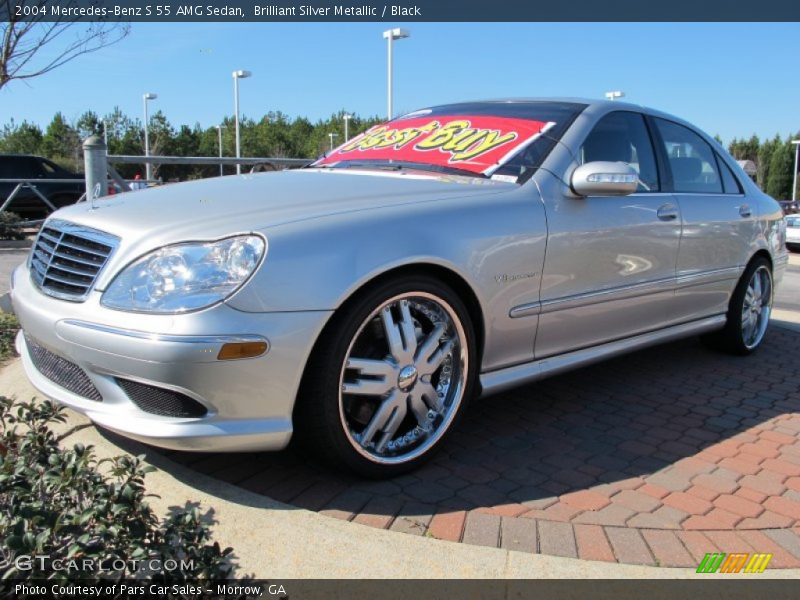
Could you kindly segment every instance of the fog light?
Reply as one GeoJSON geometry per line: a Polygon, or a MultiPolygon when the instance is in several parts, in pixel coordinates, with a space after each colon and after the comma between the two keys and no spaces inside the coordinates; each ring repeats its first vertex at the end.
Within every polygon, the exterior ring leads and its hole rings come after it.
{"type": "Polygon", "coordinates": [[[218,360],[231,360],[249,358],[260,356],[266,352],[269,344],[265,341],[253,341],[249,342],[227,343],[223,345],[218,354],[218,360]]]}

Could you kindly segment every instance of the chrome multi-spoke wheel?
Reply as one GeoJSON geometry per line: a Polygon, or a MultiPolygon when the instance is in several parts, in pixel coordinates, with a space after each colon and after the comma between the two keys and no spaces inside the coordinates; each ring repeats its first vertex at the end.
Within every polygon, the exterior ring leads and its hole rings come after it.
{"type": "Polygon", "coordinates": [[[746,355],[752,353],[761,345],[769,324],[773,299],[773,284],[771,264],[765,257],[756,256],[749,263],[738,283],[730,300],[726,323],[722,330],[703,336],[704,341],[713,348],[737,355],[746,355]]]}
{"type": "Polygon", "coordinates": [[[460,295],[442,281],[427,274],[406,273],[373,285],[357,294],[337,311],[324,330],[307,365],[294,415],[296,441],[319,457],[369,477],[390,477],[413,469],[432,456],[455,426],[477,383],[477,351],[476,335],[467,305],[460,295]]]}
{"type": "Polygon", "coordinates": [[[342,426],[352,446],[368,460],[379,463],[403,463],[422,455],[439,440],[449,427],[463,400],[469,366],[465,331],[456,312],[445,300],[430,293],[414,291],[397,295],[387,300],[370,313],[357,330],[347,350],[340,374],[339,409],[342,426]]]}
{"type": "Polygon", "coordinates": [[[768,325],[771,311],[773,292],[772,277],[769,268],[765,265],[760,265],[753,273],[747,285],[742,305],[741,318],[742,341],[747,349],[753,349],[761,343],[768,325]]]}

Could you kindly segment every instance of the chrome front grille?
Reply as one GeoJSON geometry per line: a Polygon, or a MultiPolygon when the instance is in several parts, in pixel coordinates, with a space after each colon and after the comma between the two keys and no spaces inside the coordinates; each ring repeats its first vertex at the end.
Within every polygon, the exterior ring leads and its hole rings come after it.
{"type": "Polygon", "coordinates": [[[30,270],[33,280],[45,293],[59,298],[76,301],[84,300],[94,285],[97,277],[118,244],[119,239],[109,234],[65,221],[53,219],[45,223],[38,236],[30,257],[30,270]]]}

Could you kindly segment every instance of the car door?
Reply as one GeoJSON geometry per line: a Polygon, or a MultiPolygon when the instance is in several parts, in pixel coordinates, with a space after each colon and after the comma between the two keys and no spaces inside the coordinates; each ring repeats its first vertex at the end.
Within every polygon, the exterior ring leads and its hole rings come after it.
{"type": "Polygon", "coordinates": [[[671,304],[674,299],[674,280],[681,228],[679,209],[672,195],[661,191],[659,172],[650,133],[642,113],[618,110],[602,117],[587,136],[576,158],[581,164],[596,161],[621,161],[630,164],[639,174],[640,184],[636,194],[620,197],[575,197],[565,193],[544,198],[548,223],[548,237],[541,292],[540,320],[535,343],[535,356],[541,358],[622,338],[664,327],[676,320],[671,304]]]}
{"type": "Polygon", "coordinates": [[[658,139],[657,149],[663,153],[671,181],[675,199],[679,206],[683,222],[683,230],[676,270],[676,309],[684,320],[688,321],[726,312],[730,294],[751,254],[751,245],[757,234],[757,217],[754,206],[747,202],[741,184],[719,152],[699,134],[684,125],[660,118],[652,118],[658,139]]]}

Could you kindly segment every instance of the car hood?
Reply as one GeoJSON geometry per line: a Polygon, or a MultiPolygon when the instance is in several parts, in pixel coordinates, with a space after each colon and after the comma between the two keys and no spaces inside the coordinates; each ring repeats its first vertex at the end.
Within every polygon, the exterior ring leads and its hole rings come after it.
{"type": "Polygon", "coordinates": [[[222,177],[169,185],[122,194],[76,205],[60,210],[55,216],[117,235],[122,238],[157,238],[161,242],[183,239],[205,239],[248,231],[265,231],[277,225],[336,214],[409,204],[498,193],[516,188],[516,184],[469,177],[403,173],[311,169],[222,177]]]}

